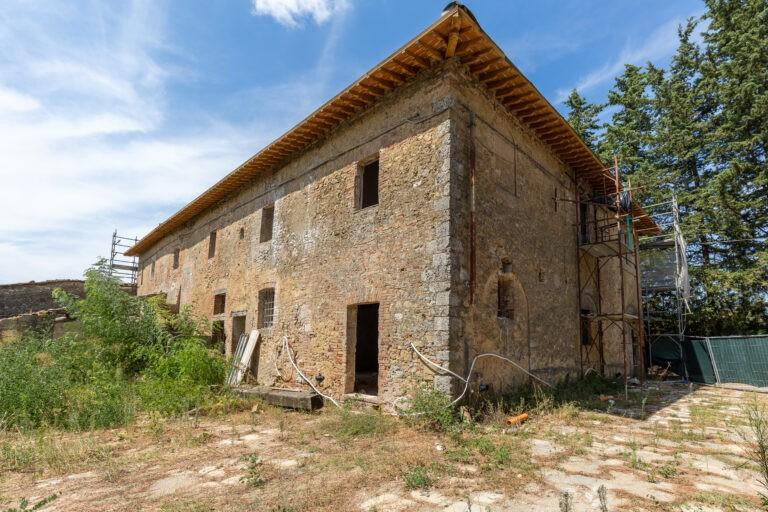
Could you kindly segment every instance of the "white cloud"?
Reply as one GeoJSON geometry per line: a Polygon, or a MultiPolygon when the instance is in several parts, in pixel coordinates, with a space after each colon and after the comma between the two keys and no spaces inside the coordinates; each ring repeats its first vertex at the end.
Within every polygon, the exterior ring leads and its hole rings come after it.
{"type": "Polygon", "coordinates": [[[677,30],[679,25],[685,22],[685,18],[674,18],[660,26],[644,41],[638,43],[634,41],[628,41],[619,55],[613,60],[590,72],[571,87],[556,90],[556,104],[566,100],[571,90],[575,89],[581,93],[602,85],[611,80],[622,72],[625,64],[643,65],[647,63],[670,57],[676,50],[679,42],[677,30]]]}
{"type": "Polygon", "coordinates": [[[285,26],[292,27],[298,26],[303,18],[308,17],[312,18],[316,24],[321,24],[327,21],[335,14],[345,11],[349,6],[349,0],[253,0],[253,14],[270,16],[285,26]]]}
{"type": "MultiPolygon", "coordinates": [[[[324,46],[318,50],[318,65],[287,82],[232,95],[235,100],[249,94],[246,104],[263,113],[251,122],[234,125],[209,113],[184,111],[184,124],[177,122],[168,100],[177,81],[197,76],[194,69],[181,68],[177,63],[183,52],[165,40],[166,11],[162,3],[146,0],[134,0],[106,7],[97,2],[80,5],[57,3],[41,9],[35,2],[15,2],[0,12],[0,147],[0,283],[82,276],[83,270],[99,256],[108,255],[111,232],[116,228],[124,235],[141,236],[246,159],[326,98],[333,68],[333,57],[345,16],[338,10],[341,3],[328,3],[332,19],[324,46]],[[301,90],[303,102],[288,101],[301,90]]],[[[293,9],[291,16],[310,16],[322,23],[324,11],[302,13],[293,9]]]]}
{"type": "Polygon", "coordinates": [[[165,11],[158,3],[136,0],[116,8],[102,8],[97,4],[80,5],[52,4],[45,10],[20,1],[0,14],[0,121],[0,244],[0,283],[77,276],[100,255],[108,255],[109,238],[113,229],[140,236],[246,158],[266,138],[246,128],[201,121],[198,129],[170,135],[179,128],[167,124],[168,110],[166,95],[175,71],[162,64],[165,53],[172,50],[164,40],[165,11]]]}
{"type": "Polygon", "coordinates": [[[5,112],[26,112],[38,109],[41,105],[36,99],[31,96],[24,94],[9,88],[1,87],[0,85],[0,113],[5,112]]]}

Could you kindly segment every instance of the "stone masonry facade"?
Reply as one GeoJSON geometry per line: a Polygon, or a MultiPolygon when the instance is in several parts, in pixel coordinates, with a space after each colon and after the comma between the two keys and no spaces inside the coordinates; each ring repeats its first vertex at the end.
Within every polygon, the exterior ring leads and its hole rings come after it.
{"type": "MultiPolygon", "coordinates": [[[[583,186],[571,170],[476,83],[457,60],[450,59],[403,86],[276,171],[263,175],[222,203],[195,218],[186,227],[168,235],[140,255],[139,296],[164,292],[171,303],[191,306],[194,312],[212,321],[223,321],[227,353],[232,353],[234,324],[248,331],[258,326],[260,291],[274,289],[274,324],[260,330],[262,336],[252,361],[252,380],[262,385],[304,388],[284,352],[287,341],[304,373],[326,392],[337,397],[351,392],[355,373],[354,306],[378,303],[378,396],[386,403],[409,394],[422,383],[456,394],[460,382],[431,370],[411,349],[411,343],[435,362],[465,376],[475,355],[486,352],[504,355],[529,372],[549,381],[581,374],[579,329],[578,206],[575,200],[583,186]],[[360,208],[358,191],[366,162],[379,158],[378,205],[360,208]],[[260,242],[261,216],[275,208],[272,240],[260,242]],[[225,294],[223,312],[214,313],[215,294],[225,294]],[[210,255],[211,232],[215,233],[215,253],[210,255]]],[[[474,367],[473,385],[485,384],[498,392],[527,381],[528,376],[516,366],[484,358],[474,367]]]]}

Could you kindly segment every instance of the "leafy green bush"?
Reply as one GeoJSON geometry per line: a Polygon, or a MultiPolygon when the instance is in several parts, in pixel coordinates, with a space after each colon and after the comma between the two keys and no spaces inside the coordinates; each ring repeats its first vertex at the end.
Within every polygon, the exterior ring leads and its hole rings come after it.
{"type": "Polygon", "coordinates": [[[431,430],[442,432],[453,430],[460,425],[461,421],[455,409],[451,404],[451,400],[450,396],[436,389],[426,386],[421,386],[416,390],[408,416],[411,420],[431,430]]]}
{"type": "Polygon", "coordinates": [[[158,411],[163,414],[178,414],[200,406],[221,390],[228,364],[222,355],[206,348],[201,337],[201,322],[186,308],[176,315],[170,313],[155,300],[132,296],[122,290],[118,281],[106,274],[102,264],[86,272],[85,298],[79,299],[58,290],[54,292],[55,297],[80,324],[80,330],[57,340],[52,340],[49,332],[29,331],[16,340],[0,346],[0,428],[35,428],[46,426],[76,430],[84,430],[125,424],[132,420],[138,410],[158,411]]]}
{"type": "Polygon", "coordinates": [[[55,341],[35,333],[27,333],[19,341],[0,347],[0,428],[6,427],[33,428],[45,425],[79,430],[123,424],[133,416],[133,406],[127,392],[127,383],[118,370],[108,363],[98,345],[85,340],[70,336],[55,341]]]}

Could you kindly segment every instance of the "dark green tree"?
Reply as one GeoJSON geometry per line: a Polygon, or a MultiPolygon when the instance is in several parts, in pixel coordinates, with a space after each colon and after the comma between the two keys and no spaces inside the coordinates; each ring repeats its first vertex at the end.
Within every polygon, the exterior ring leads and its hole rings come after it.
{"type": "Polygon", "coordinates": [[[598,117],[603,109],[603,105],[588,102],[584,97],[580,95],[576,89],[573,89],[564,103],[569,109],[567,120],[576,132],[593,151],[597,149],[597,141],[599,132],[601,125],[598,117]]]}
{"type": "Polygon", "coordinates": [[[678,197],[683,231],[689,243],[689,256],[694,294],[688,332],[692,334],[743,334],[768,332],[768,170],[765,157],[768,146],[768,0],[705,0],[707,10],[701,19],[692,19],[679,28],[679,46],[667,69],[627,64],[608,94],[608,106],[613,112],[603,131],[593,129],[582,97],[569,98],[570,120],[579,133],[596,136],[589,141],[608,165],[618,158],[625,183],[630,180],[636,198],[642,203],[653,203],[678,197]],[[697,30],[706,27],[699,38],[697,30]]]}
{"type": "Polygon", "coordinates": [[[701,68],[703,86],[716,102],[709,124],[707,145],[709,163],[713,170],[701,192],[701,200],[712,205],[710,215],[701,227],[708,230],[709,265],[705,263],[698,277],[708,293],[701,312],[695,319],[700,331],[732,333],[768,332],[768,194],[768,169],[766,165],[766,151],[768,147],[768,2],[764,0],[706,0],[707,11],[703,17],[709,24],[703,35],[703,52],[701,68]]]}

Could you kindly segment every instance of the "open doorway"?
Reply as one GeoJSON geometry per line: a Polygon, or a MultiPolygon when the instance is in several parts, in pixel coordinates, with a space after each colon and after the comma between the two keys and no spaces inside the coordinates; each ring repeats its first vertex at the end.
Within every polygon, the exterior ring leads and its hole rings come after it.
{"type": "Polygon", "coordinates": [[[379,304],[374,304],[361,304],[354,307],[354,320],[355,363],[353,392],[368,395],[378,395],[378,375],[379,371],[378,350],[379,304]]]}
{"type": "Polygon", "coordinates": [[[235,351],[242,335],[246,333],[246,315],[242,314],[237,315],[232,317],[232,338],[231,342],[232,346],[230,348],[232,354],[235,351]]]}

